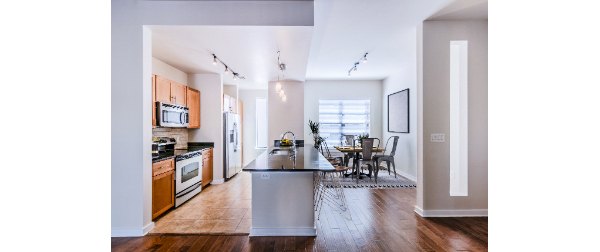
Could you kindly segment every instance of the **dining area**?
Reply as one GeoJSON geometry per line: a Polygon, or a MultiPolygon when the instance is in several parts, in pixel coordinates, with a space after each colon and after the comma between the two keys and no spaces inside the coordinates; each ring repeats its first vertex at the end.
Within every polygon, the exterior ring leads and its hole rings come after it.
{"type": "Polygon", "coordinates": [[[383,167],[388,171],[388,175],[391,175],[392,168],[394,173],[394,177],[397,177],[394,158],[398,144],[399,136],[390,136],[383,145],[381,139],[377,138],[372,138],[366,135],[342,135],[342,140],[340,145],[335,145],[330,149],[324,141],[320,147],[321,152],[335,167],[342,167],[343,172],[340,172],[340,176],[347,177],[351,177],[358,184],[362,180],[369,178],[369,180],[374,180],[376,185],[378,182],[379,172],[383,167]],[[364,173],[365,167],[369,173],[364,173]],[[381,166],[385,163],[385,167],[381,166]]]}

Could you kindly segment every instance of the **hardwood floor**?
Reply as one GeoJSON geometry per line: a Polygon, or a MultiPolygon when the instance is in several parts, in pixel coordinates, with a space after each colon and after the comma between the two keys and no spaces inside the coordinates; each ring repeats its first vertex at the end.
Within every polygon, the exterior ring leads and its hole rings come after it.
{"type": "MultiPolygon", "coordinates": [[[[318,237],[250,237],[243,235],[170,234],[150,234],[144,237],[120,238],[112,238],[112,250],[117,251],[487,251],[487,217],[475,218],[422,218],[413,212],[415,201],[416,189],[344,189],[350,209],[348,213],[341,214],[324,205],[323,211],[317,224],[318,237]]],[[[236,189],[234,193],[240,194],[242,189],[236,189]]],[[[242,175],[238,183],[242,183],[242,175]]]]}

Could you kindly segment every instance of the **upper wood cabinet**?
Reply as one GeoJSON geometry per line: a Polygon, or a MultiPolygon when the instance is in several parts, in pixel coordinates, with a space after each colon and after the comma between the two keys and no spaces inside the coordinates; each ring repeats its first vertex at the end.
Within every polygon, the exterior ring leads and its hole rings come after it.
{"type": "Polygon", "coordinates": [[[187,106],[186,97],[187,86],[183,84],[172,81],[171,82],[171,99],[173,104],[181,105],[182,106],[187,106]]]}
{"type": "Polygon", "coordinates": [[[186,106],[186,85],[176,82],[160,76],[156,74],[155,79],[156,91],[155,96],[156,100],[165,103],[174,104],[184,106],[186,106]]]}
{"type": "Polygon", "coordinates": [[[200,103],[200,91],[187,87],[187,106],[189,109],[189,124],[188,128],[200,128],[200,112],[201,108],[200,103]]]}
{"type": "Polygon", "coordinates": [[[167,79],[157,75],[155,77],[155,83],[156,87],[155,94],[155,100],[160,102],[167,103],[171,103],[171,81],[167,79]]]}
{"type": "Polygon", "coordinates": [[[155,127],[156,125],[156,91],[156,75],[152,75],[152,126],[155,127]]]}

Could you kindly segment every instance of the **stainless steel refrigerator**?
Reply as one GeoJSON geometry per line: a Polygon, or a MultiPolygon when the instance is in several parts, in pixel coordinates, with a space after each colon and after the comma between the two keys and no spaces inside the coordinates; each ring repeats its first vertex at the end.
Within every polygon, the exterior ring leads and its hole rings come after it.
{"type": "Polygon", "coordinates": [[[228,112],[223,113],[224,127],[224,163],[224,178],[228,179],[241,171],[241,141],[239,132],[241,127],[239,117],[239,115],[234,113],[228,112]]]}

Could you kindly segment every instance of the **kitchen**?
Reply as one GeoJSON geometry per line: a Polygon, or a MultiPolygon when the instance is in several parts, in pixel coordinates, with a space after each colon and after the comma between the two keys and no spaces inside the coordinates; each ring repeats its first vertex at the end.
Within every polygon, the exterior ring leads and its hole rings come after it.
{"type": "MultiPolygon", "coordinates": [[[[187,74],[169,65],[158,59],[153,58],[153,68],[152,85],[152,101],[153,107],[152,134],[153,138],[152,145],[153,178],[152,189],[152,218],[156,219],[160,216],[169,214],[170,210],[180,206],[198,194],[212,183],[217,184],[231,178],[241,171],[242,146],[241,135],[241,118],[237,113],[243,105],[226,92],[235,90],[235,86],[225,86],[225,92],[223,98],[222,122],[208,121],[202,121],[202,111],[207,114],[214,111],[210,111],[209,106],[202,107],[201,102],[203,95],[202,89],[195,89],[187,84],[187,74]],[[224,130],[223,136],[230,134],[230,141],[225,141],[224,149],[215,150],[215,143],[208,141],[189,141],[190,136],[196,134],[196,130],[209,127],[211,125],[216,128],[223,124],[224,130]],[[219,167],[214,165],[214,155],[224,155],[223,166],[219,167]]],[[[217,110],[222,106],[215,106],[217,110]]]]}

